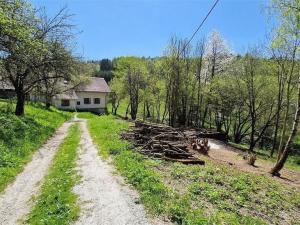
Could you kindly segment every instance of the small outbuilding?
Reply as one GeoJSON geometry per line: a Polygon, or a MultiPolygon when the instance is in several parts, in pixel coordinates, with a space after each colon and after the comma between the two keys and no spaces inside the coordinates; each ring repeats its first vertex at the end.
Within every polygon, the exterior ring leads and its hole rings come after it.
{"type": "Polygon", "coordinates": [[[11,83],[3,80],[1,78],[0,80],[0,98],[6,99],[15,97],[16,93],[15,95],[15,89],[11,83]]]}

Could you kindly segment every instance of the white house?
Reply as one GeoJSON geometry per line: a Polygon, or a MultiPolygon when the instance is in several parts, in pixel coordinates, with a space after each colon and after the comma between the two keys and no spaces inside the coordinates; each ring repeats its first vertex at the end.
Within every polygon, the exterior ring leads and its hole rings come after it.
{"type": "Polygon", "coordinates": [[[61,94],[57,94],[53,99],[53,105],[58,108],[66,110],[79,111],[89,111],[99,113],[106,112],[106,107],[108,100],[108,96],[110,92],[110,89],[106,82],[104,78],[92,77],[88,83],[80,85],[72,90],[67,91],[61,94]]]}
{"type": "MultiPolygon", "coordinates": [[[[105,112],[108,100],[108,96],[111,91],[109,87],[104,78],[91,77],[88,82],[80,85],[75,88],[68,89],[68,84],[66,83],[62,83],[63,87],[68,90],[54,96],[52,99],[52,104],[56,107],[60,109],[68,110],[73,111],[89,111],[99,113],[105,112]]],[[[0,98],[11,98],[15,96],[15,91],[13,86],[0,80],[0,98]]],[[[32,93],[28,96],[31,101],[45,102],[45,97],[39,93],[32,93]]]]}

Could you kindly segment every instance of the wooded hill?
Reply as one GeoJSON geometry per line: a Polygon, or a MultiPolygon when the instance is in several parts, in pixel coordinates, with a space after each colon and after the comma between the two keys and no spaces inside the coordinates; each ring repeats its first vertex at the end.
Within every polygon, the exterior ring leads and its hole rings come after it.
{"type": "Polygon", "coordinates": [[[114,60],[113,78],[110,84],[113,90],[112,99],[112,112],[117,115],[118,107],[124,99],[128,103],[125,116],[130,113],[131,119],[135,120],[140,107],[143,119],[167,124],[174,127],[183,126],[190,126],[200,128],[210,128],[227,134],[232,142],[238,143],[247,142],[249,147],[249,152],[253,152],[255,146],[268,147],[271,158],[278,151],[278,168],[271,172],[276,176],[283,165],[289,153],[296,150],[297,146],[293,144],[296,136],[299,117],[300,93],[299,85],[300,73],[300,39],[299,30],[300,24],[299,1],[288,1],[284,4],[279,1],[272,1],[270,12],[277,16],[278,22],[276,30],[268,45],[255,46],[248,49],[247,53],[242,56],[234,54],[220,33],[214,31],[206,38],[202,38],[193,45],[185,39],[172,37],[164,53],[163,58],[149,59],[133,57],[121,57],[114,60]]]}

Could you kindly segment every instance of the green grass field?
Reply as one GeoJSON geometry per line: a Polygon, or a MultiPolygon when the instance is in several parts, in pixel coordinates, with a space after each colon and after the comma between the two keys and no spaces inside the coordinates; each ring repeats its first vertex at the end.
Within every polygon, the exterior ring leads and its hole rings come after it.
{"type": "Polygon", "coordinates": [[[66,225],[77,219],[79,214],[79,207],[76,203],[77,197],[72,191],[72,189],[79,178],[76,174],[74,167],[76,166],[77,150],[80,138],[80,132],[78,124],[75,124],[70,127],[68,136],[61,145],[55,157],[43,184],[41,189],[41,193],[37,198],[37,203],[29,215],[27,222],[29,224],[39,225],[44,224],[55,224],[66,225]]]}
{"type": "Polygon", "coordinates": [[[8,183],[13,181],[17,174],[21,172],[25,164],[30,160],[32,155],[55,131],[63,122],[71,118],[72,114],[71,113],[59,111],[53,108],[46,110],[39,104],[27,104],[25,107],[25,116],[19,117],[15,116],[13,111],[14,109],[14,104],[4,101],[0,101],[0,192],[4,190],[8,183]]]}
{"type": "Polygon", "coordinates": [[[101,155],[106,158],[110,156],[117,169],[127,180],[131,184],[138,190],[142,202],[150,214],[169,218],[173,222],[177,224],[186,224],[190,225],[207,224],[266,224],[270,223],[279,224],[283,221],[295,224],[300,224],[300,194],[294,189],[281,184],[269,177],[255,175],[255,174],[238,171],[234,169],[211,162],[207,162],[205,166],[193,166],[167,162],[159,160],[148,159],[133,150],[132,146],[126,140],[121,140],[118,134],[123,130],[128,128],[130,123],[118,119],[112,116],[88,116],[89,120],[89,128],[95,143],[99,146],[101,155]]]}

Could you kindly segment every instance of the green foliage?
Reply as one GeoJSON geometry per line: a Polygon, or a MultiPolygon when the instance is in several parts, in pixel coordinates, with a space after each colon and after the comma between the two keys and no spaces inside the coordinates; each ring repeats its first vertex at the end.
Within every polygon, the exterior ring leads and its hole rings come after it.
{"type": "Polygon", "coordinates": [[[11,112],[6,111],[10,107],[10,103],[0,101],[0,192],[3,191],[7,184],[13,181],[15,177],[22,169],[25,164],[30,160],[31,156],[55,131],[62,123],[71,117],[71,113],[59,111],[53,108],[46,110],[40,105],[36,104],[30,105],[26,105],[26,116],[22,117],[17,117],[11,112]]]}
{"type": "Polygon", "coordinates": [[[110,82],[113,77],[113,71],[112,73],[113,67],[113,62],[109,59],[103,59],[101,60],[91,60],[87,61],[87,65],[90,69],[91,71],[90,75],[97,77],[101,77],[105,79],[107,81],[105,82],[110,82]]]}
{"type": "Polygon", "coordinates": [[[70,127],[68,136],[61,145],[54,159],[53,164],[49,170],[49,173],[46,177],[41,189],[41,193],[37,198],[36,204],[30,213],[27,222],[29,224],[35,224],[39,225],[44,224],[69,224],[77,219],[79,214],[79,208],[76,203],[77,197],[72,191],[72,189],[78,178],[74,169],[76,163],[78,146],[80,138],[79,124],[75,124],[70,127]]]}
{"type": "Polygon", "coordinates": [[[278,23],[277,27],[274,34],[274,38],[272,43],[272,47],[275,48],[287,47],[290,44],[299,42],[300,36],[299,32],[300,28],[300,22],[299,18],[300,10],[300,0],[287,0],[283,1],[279,0],[272,0],[270,4],[270,12],[275,15],[278,23]]]}
{"type": "Polygon", "coordinates": [[[0,49],[10,53],[13,47],[16,52],[21,53],[22,50],[27,53],[30,52],[36,54],[40,51],[42,53],[45,49],[43,43],[39,40],[32,40],[32,33],[37,32],[33,25],[38,22],[34,15],[34,11],[30,4],[26,1],[20,0],[13,1],[2,1],[0,7],[0,22],[2,30],[1,35],[5,34],[12,39],[16,40],[18,41],[11,46],[6,45],[7,40],[0,43],[8,48],[0,49]],[[17,43],[23,43],[18,45],[17,43]],[[31,21],[33,24],[30,24],[31,21]]]}
{"type": "Polygon", "coordinates": [[[148,75],[148,72],[145,60],[141,58],[135,57],[121,57],[116,59],[114,63],[114,78],[112,82],[112,87],[113,95],[111,100],[114,111],[116,111],[116,109],[118,102],[126,97],[130,98],[130,112],[132,119],[135,119],[138,111],[139,105],[141,101],[142,90],[147,88],[147,84],[146,79],[148,75]]]}
{"type": "Polygon", "coordinates": [[[24,100],[26,95],[35,91],[44,96],[47,101],[54,95],[59,92],[57,83],[64,80],[71,81],[77,81],[83,73],[78,59],[73,57],[69,42],[73,36],[72,32],[73,26],[69,24],[70,15],[68,15],[65,9],[60,10],[53,18],[49,18],[45,11],[36,9],[26,0],[11,0],[9,1],[1,1],[0,8],[0,25],[1,29],[0,36],[0,53],[2,57],[0,62],[1,78],[6,82],[11,83],[14,87],[17,99],[16,114],[20,116],[24,114],[24,100]]]}

